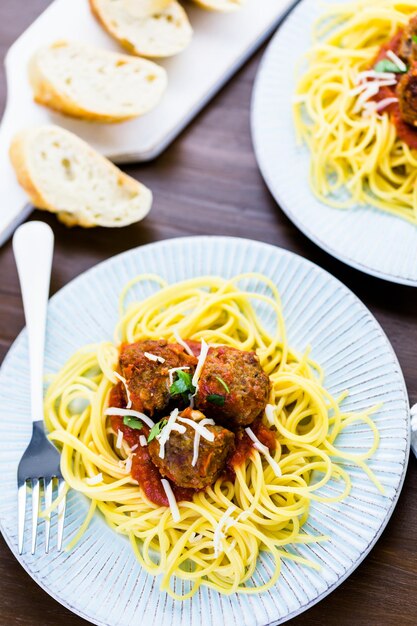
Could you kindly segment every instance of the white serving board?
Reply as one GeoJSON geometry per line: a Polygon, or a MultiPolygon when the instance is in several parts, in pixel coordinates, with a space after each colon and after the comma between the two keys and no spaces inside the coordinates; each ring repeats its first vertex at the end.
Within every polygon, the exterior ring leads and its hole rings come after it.
{"type": "Polygon", "coordinates": [[[38,46],[63,38],[87,42],[107,49],[120,51],[120,47],[102,28],[91,14],[88,0],[55,0],[48,8],[20,37],[11,47],[5,59],[8,94],[5,112],[0,128],[0,246],[7,239],[17,224],[25,218],[32,209],[27,204],[27,197],[17,184],[8,156],[10,138],[21,128],[44,123],[58,124],[77,134],[115,162],[122,163],[150,160],[158,156],[269,35],[286,12],[298,0],[247,0],[241,10],[230,14],[210,13],[188,2],[185,6],[194,30],[194,37],[189,47],[177,56],[160,62],[168,71],[168,89],[162,101],[156,109],[142,118],[115,125],[96,124],[72,119],[51,111],[33,102],[32,92],[27,77],[27,62],[38,46]]]}

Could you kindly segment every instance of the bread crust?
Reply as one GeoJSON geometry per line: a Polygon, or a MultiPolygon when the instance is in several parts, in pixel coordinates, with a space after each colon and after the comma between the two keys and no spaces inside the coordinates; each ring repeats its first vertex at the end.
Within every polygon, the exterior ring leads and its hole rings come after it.
{"type": "Polygon", "coordinates": [[[47,204],[39,192],[34,184],[27,167],[27,160],[25,157],[25,132],[21,131],[15,135],[10,146],[9,152],[9,156],[17,177],[19,183],[26,192],[34,206],[40,209],[46,210],[50,210],[47,206],[47,204]]]}
{"type": "Polygon", "coordinates": [[[192,0],[202,8],[213,12],[230,13],[240,9],[243,3],[243,0],[236,0],[235,2],[231,2],[231,0],[192,0]]]}
{"type": "Polygon", "coordinates": [[[91,10],[94,16],[106,31],[110,35],[126,50],[130,53],[139,56],[143,56],[151,59],[154,58],[163,58],[176,55],[190,43],[192,35],[192,29],[186,13],[182,6],[175,0],[171,1],[177,5],[177,9],[181,15],[183,24],[189,28],[190,36],[184,45],[173,50],[168,50],[162,53],[156,50],[152,51],[138,48],[128,39],[120,36],[118,29],[111,23],[100,9],[99,4],[99,0],[89,0],[91,10]]]}

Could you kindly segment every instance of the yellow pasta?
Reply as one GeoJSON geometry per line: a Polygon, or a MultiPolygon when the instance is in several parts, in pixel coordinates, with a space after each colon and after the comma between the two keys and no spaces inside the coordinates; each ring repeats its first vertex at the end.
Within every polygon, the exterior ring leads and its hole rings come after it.
{"type": "Polygon", "coordinates": [[[314,26],[312,47],[306,55],[307,69],[298,81],[293,107],[294,121],[298,140],[307,144],[311,153],[310,185],[317,198],[328,205],[341,209],[369,205],[400,217],[417,225],[417,152],[397,137],[396,129],[387,112],[365,116],[355,108],[358,97],[354,90],[357,85],[355,80],[359,73],[370,69],[381,45],[389,41],[409,20],[417,11],[417,2],[410,0],[355,0],[350,2],[330,5],[314,26]]]}
{"type": "Polygon", "coordinates": [[[214,277],[197,278],[169,286],[161,278],[149,275],[138,277],[124,289],[120,304],[120,318],[113,342],[86,347],[75,353],[51,382],[45,396],[45,419],[52,440],[62,447],[61,468],[69,487],[81,492],[92,501],[88,518],[74,540],[78,540],[96,509],[102,513],[110,527],[129,538],[139,563],[152,575],[162,575],[161,589],[178,599],[190,598],[202,584],[221,593],[259,593],[273,586],[279,576],[281,559],[289,558],[313,567],[318,566],[283,548],[327,539],[303,532],[311,501],[328,502],[340,501],[349,494],[351,483],[349,475],[336,461],[345,459],[360,466],[379,489],[384,489],[365,462],[378,448],[379,436],[370,411],[354,414],[344,412],[341,403],[346,394],[335,400],[323,387],[324,372],[307,354],[297,354],[287,343],[283,313],[278,292],[274,284],[262,274],[240,275],[230,280],[214,277]],[[271,381],[270,404],[274,406],[273,414],[262,419],[275,429],[277,444],[273,457],[283,474],[279,478],[255,447],[246,462],[236,468],[235,478],[220,478],[208,489],[195,493],[192,500],[178,503],[180,519],[175,523],[170,509],[150,502],[126,469],[126,459],[130,452],[126,442],[119,450],[115,445],[115,434],[105,413],[110,390],[114,384],[120,343],[152,338],[174,340],[175,329],[184,338],[256,351],[271,381]],[[367,425],[373,434],[373,443],[366,453],[354,455],[337,449],[337,435],[356,421],[367,425]],[[269,580],[259,587],[248,583],[255,569],[260,551],[269,551],[276,566],[269,580]],[[138,281],[155,282],[155,292],[148,298],[125,307],[124,301],[138,281]],[[173,575],[192,583],[190,591],[179,596],[171,587],[173,575]],[[333,479],[337,479],[334,495],[324,497],[320,488],[333,479]],[[266,330],[256,312],[258,306],[269,315],[271,330],[266,330]],[[218,524],[228,510],[228,523],[222,527],[218,524]],[[249,288],[256,285],[257,294],[249,288]],[[219,542],[216,549],[215,533],[219,542]]]}

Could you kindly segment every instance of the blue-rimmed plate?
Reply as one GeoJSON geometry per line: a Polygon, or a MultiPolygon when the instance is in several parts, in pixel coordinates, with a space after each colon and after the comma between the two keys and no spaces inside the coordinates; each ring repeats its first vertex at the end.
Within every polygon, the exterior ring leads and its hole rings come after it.
{"type": "MultiPolygon", "coordinates": [[[[2,533],[17,559],[39,585],[65,606],[93,623],[108,626],[187,626],[229,624],[255,626],[282,622],[306,609],[329,593],[351,573],[368,553],[382,532],[394,508],[402,486],[409,452],[409,405],[403,377],[396,357],[383,331],[365,306],[345,287],[329,274],[302,258],[282,249],[249,240],[218,237],[196,237],[165,241],[132,250],[102,263],[73,281],[52,298],[49,308],[46,351],[46,372],[56,372],[77,348],[89,343],[111,339],[117,318],[117,298],[125,283],[140,272],[159,273],[171,283],[195,276],[210,274],[230,277],[241,272],[262,271],[278,285],[282,298],[289,343],[301,352],[311,344],[313,357],[326,369],[326,387],[336,396],[348,387],[351,393],[344,406],[357,411],[380,402],[384,404],[374,417],[381,436],[381,443],[370,465],[386,489],[383,496],[357,467],[348,467],[352,480],[352,492],[344,502],[332,504],[313,503],[306,529],[331,536],[327,543],[295,547],[298,553],[320,563],[319,572],[284,559],[281,578],[274,588],[264,594],[223,596],[202,587],[190,601],[179,603],[158,590],[158,581],[141,570],[126,539],[114,533],[97,513],[78,546],[71,552],[17,556],[17,504],[16,471],[19,459],[30,438],[28,357],[25,331],[20,335],[5,359],[0,374],[0,516],[2,533]]],[[[87,504],[81,495],[70,493],[65,530],[67,539],[77,530],[86,512],[87,504]]],[[[361,425],[343,433],[343,447],[357,452],[370,446],[369,432],[361,425]]],[[[264,553],[259,560],[256,577],[267,578],[269,556],[264,553]]],[[[138,286],[137,297],[149,296],[151,285],[138,286]]],[[[39,547],[44,539],[40,528],[39,547]]]]}

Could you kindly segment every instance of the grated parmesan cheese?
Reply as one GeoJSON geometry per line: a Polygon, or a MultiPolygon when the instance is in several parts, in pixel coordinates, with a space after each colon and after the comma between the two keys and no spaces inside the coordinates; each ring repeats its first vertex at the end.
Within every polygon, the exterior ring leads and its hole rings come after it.
{"type": "Polygon", "coordinates": [[[128,475],[130,473],[132,468],[133,454],[131,454],[126,460],[125,466],[125,470],[128,475]]]}
{"type": "Polygon", "coordinates": [[[121,448],[122,443],[123,439],[123,433],[119,428],[118,431],[116,444],[116,448],[121,448]]]}
{"type": "Polygon", "coordinates": [[[363,117],[368,117],[374,113],[378,113],[391,104],[398,102],[398,98],[394,97],[389,97],[377,102],[366,102],[363,106],[363,114],[362,112],[363,117]]]}
{"type": "Polygon", "coordinates": [[[195,356],[193,352],[186,342],[181,338],[177,329],[175,329],[173,334],[177,343],[181,345],[189,355],[194,356],[195,356]]]}
{"type": "Polygon", "coordinates": [[[222,516],[216,526],[214,530],[213,538],[214,554],[215,557],[218,557],[220,552],[222,549],[221,543],[225,536],[222,529],[231,517],[233,513],[236,509],[235,505],[230,505],[226,512],[222,516]]]}
{"type": "Polygon", "coordinates": [[[127,404],[125,408],[130,409],[132,405],[132,401],[131,398],[126,379],[120,374],[118,372],[114,372],[115,377],[124,385],[125,390],[127,398],[127,404]]]}
{"type": "Polygon", "coordinates": [[[141,412],[130,409],[130,410],[119,408],[114,407],[110,407],[105,410],[105,415],[115,416],[130,417],[134,417],[141,420],[151,428],[155,425],[153,421],[147,416],[141,412]]]}
{"type": "Polygon", "coordinates": [[[161,482],[166,495],[168,500],[169,505],[174,522],[178,522],[180,519],[180,514],[178,506],[173,492],[170,483],[165,479],[161,479],[161,482]]]}
{"type": "MultiPolygon", "coordinates": [[[[196,429],[195,428],[195,432],[193,448],[193,457],[191,465],[194,467],[196,464],[198,460],[199,454],[199,448],[201,436],[201,433],[196,429]]],[[[213,420],[206,418],[199,422],[199,425],[204,427],[205,425],[209,424],[214,425],[215,423],[213,420]]],[[[213,439],[214,441],[214,437],[213,435],[213,439]]]]}
{"type": "Polygon", "coordinates": [[[148,360],[156,362],[164,363],[165,361],[166,360],[162,357],[148,352],[144,352],[144,355],[148,360]]]}
{"type": "Polygon", "coordinates": [[[194,468],[197,463],[199,455],[199,446],[201,437],[199,433],[196,431],[195,433],[193,445],[193,456],[191,464],[194,468]]]}
{"type": "Polygon", "coordinates": [[[196,395],[198,388],[198,383],[204,363],[208,354],[209,346],[203,338],[201,341],[201,348],[200,353],[195,371],[192,380],[192,384],[196,390],[194,396],[196,395]]]}
{"type": "Polygon", "coordinates": [[[275,408],[272,404],[267,404],[265,408],[265,415],[269,424],[273,426],[274,424],[275,426],[275,421],[274,416],[275,408]]]}
{"type": "Polygon", "coordinates": [[[181,433],[179,434],[183,434],[187,431],[186,430],[185,426],[175,423],[172,427],[172,431],[175,431],[181,433]]]}
{"type": "Polygon", "coordinates": [[[407,67],[405,63],[391,50],[386,51],[386,56],[397,66],[400,71],[405,72],[407,71],[407,67]]]}
{"type": "Polygon", "coordinates": [[[365,103],[373,97],[378,94],[380,86],[379,84],[371,83],[362,92],[357,99],[355,106],[353,108],[353,112],[359,112],[365,103]]]}
{"type": "Polygon", "coordinates": [[[237,544],[236,538],[235,540],[234,538],[230,545],[227,545],[227,546],[224,550],[227,555],[228,555],[233,551],[237,544]]]}
{"type": "Polygon", "coordinates": [[[397,80],[393,79],[386,79],[384,80],[380,80],[370,81],[363,83],[356,87],[352,89],[349,93],[351,96],[355,96],[361,94],[363,95],[363,98],[368,99],[362,94],[364,94],[370,91],[373,92],[372,95],[376,95],[381,87],[388,86],[392,86],[396,85],[397,80]]]}
{"type": "Polygon", "coordinates": [[[390,104],[398,102],[398,98],[394,97],[388,97],[376,103],[375,110],[378,112],[385,108],[385,107],[390,105],[390,104]]]}
{"type": "Polygon", "coordinates": [[[156,438],[159,442],[160,445],[159,456],[161,459],[165,459],[165,445],[168,440],[176,420],[178,416],[179,412],[178,407],[171,412],[171,413],[167,423],[160,433],[156,438]]]}
{"type": "MultiPolygon", "coordinates": [[[[138,444],[136,444],[130,448],[131,453],[132,452],[138,448],[138,444]]],[[[143,435],[140,436],[143,437],[143,435]]],[[[146,442],[146,437],[145,440],[146,442]]]]}
{"type": "Polygon", "coordinates": [[[276,461],[272,457],[269,452],[268,447],[261,443],[254,433],[250,427],[246,428],[245,427],[245,431],[254,443],[254,447],[265,456],[265,458],[273,470],[277,477],[281,477],[282,473],[281,469],[276,461]]]}
{"type": "Polygon", "coordinates": [[[374,70],[369,70],[358,73],[354,81],[356,85],[366,80],[369,78],[383,80],[395,80],[397,76],[393,73],[389,72],[378,72],[374,70]]]}
{"type": "MultiPolygon", "coordinates": [[[[377,113],[376,107],[377,103],[373,101],[372,102],[368,102],[363,106],[362,117],[369,117],[377,113]]],[[[350,181],[346,184],[351,185],[351,181],[350,181]]]]}
{"type": "Polygon", "coordinates": [[[103,477],[101,472],[96,475],[92,477],[89,477],[85,479],[86,484],[91,485],[96,485],[102,482],[103,481],[103,477]]]}
{"type": "MultiPolygon", "coordinates": [[[[144,435],[140,435],[139,440],[141,447],[145,447],[149,444],[147,444],[147,440],[145,436],[144,435]]],[[[137,448],[137,443],[136,446],[137,448]]],[[[132,449],[133,451],[133,448],[132,449]]]]}
{"type": "Polygon", "coordinates": [[[136,455],[132,453],[131,452],[127,458],[123,460],[119,460],[118,464],[120,468],[122,468],[128,475],[131,471],[132,467],[133,457],[136,455]]]}
{"type": "Polygon", "coordinates": [[[189,538],[189,543],[196,543],[204,538],[202,534],[197,534],[194,532],[192,532],[189,538]]]}
{"type": "Polygon", "coordinates": [[[240,520],[246,520],[249,515],[249,511],[243,511],[235,518],[237,519],[230,518],[230,519],[225,525],[225,530],[227,531],[231,526],[235,526],[240,520]]]}
{"type": "Polygon", "coordinates": [[[214,421],[208,418],[199,422],[196,422],[190,419],[182,417],[178,417],[178,421],[187,424],[196,430],[202,437],[211,442],[215,441],[214,440],[214,434],[205,427],[202,422],[204,421],[206,424],[215,425],[214,421]]]}

